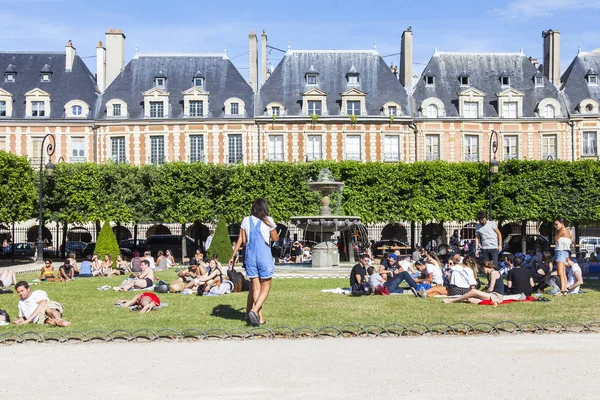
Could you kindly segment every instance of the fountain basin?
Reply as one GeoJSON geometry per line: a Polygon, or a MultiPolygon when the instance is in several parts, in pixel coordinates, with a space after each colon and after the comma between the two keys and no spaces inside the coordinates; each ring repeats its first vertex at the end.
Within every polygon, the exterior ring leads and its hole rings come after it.
{"type": "Polygon", "coordinates": [[[314,216],[295,216],[290,219],[292,223],[301,229],[308,232],[315,232],[332,233],[336,231],[341,231],[350,229],[353,224],[361,221],[360,217],[354,216],[329,216],[318,215],[314,216]]]}

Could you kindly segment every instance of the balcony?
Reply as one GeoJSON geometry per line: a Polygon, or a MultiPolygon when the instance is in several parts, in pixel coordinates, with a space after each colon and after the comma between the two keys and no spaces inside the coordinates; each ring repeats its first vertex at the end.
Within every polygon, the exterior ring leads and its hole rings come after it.
{"type": "Polygon", "coordinates": [[[585,157],[594,157],[597,155],[596,152],[596,148],[595,144],[593,145],[584,145],[583,148],[582,156],[585,157]]]}
{"type": "Polygon", "coordinates": [[[110,157],[106,160],[119,164],[124,164],[128,163],[127,159],[124,157],[117,156],[113,157],[110,157]]]}
{"type": "Polygon", "coordinates": [[[384,153],[384,161],[389,162],[395,162],[400,161],[400,154],[398,153],[384,153]]]}
{"type": "Polygon", "coordinates": [[[322,153],[316,153],[312,152],[314,153],[307,153],[305,157],[307,162],[314,161],[322,160],[323,158],[323,157],[322,153]]]}
{"type": "Polygon", "coordinates": [[[471,161],[475,162],[479,161],[479,155],[477,154],[465,154],[465,156],[464,160],[467,161],[471,161]]]}
{"type": "Polygon", "coordinates": [[[40,164],[44,166],[47,161],[45,157],[39,158],[41,157],[31,157],[29,160],[31,165],[35,168],[35,167],[39,168],[40,164]]]}
{"type": "Polygon", "coordinates": [[[345,160],[361,161],[362,160],[361,153],[353,152],[349,153],[346,153],[345,156],[345,160]]]}
{"type": "Polygon", "coordinates": [[[69,157],[69,163],[75,164],[78,163],[83,163],[87,162],[87,161],[86,157],[80,156],[69,157]]]}
{"type": "Polygon", "coordinates": [[[163,165],[165,161],[165,157],[164,156],[158,157],[149,157],[148,160],[148,164],[153,165],[163,165]]]}
{"type": "Polygon", "coordinates": [[[188,162],[191,163],[200,163],[205,161],[205,157],[203,153],[199,154],[190,155],[188,158],[188,162]]]}
{"type": "Polygon", "coordinates": [[[284,153],[268,153],[268,160],[271,161],[283,161],[285,160],[284,153]]]}
{"type": "Polygon", "coordinates": [[[428,161],[435,161],[440,159],[440,158],[439,154],[435,153],[429,153],[425,155],[425,160],[428,161]]]}
{"type": "Polygon", "coordinates": [[[235,155],[229,155],[228,158],[228,163],[230,164],[243,163],[243,155],[239,154],[235,155]]]}

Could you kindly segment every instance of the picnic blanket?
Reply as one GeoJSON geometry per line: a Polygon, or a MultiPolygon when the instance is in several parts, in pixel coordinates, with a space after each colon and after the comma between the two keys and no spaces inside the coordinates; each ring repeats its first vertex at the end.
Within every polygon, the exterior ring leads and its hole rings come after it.
{"type": "MultiPolygon", "coordinates": [[[[523,300],[509,299],[504,300],[500,303],[497,305],[501,305],[508,304],[516,302],[529,302],[538,300],[535,297],[527,296],[523,300]]],[[[477,304],[480,305],[494,305],[494,303],[490,300],[484,300],[477,304]]]]}
{"type": "Polygon", "coordinates": [[[330,293],[332,293],[344,295],[351,294],[351,289],[349,288],[341,289],[343,288],[338,288],[334,289],[325,289],[321,290],[321,292],[330,293]]]}

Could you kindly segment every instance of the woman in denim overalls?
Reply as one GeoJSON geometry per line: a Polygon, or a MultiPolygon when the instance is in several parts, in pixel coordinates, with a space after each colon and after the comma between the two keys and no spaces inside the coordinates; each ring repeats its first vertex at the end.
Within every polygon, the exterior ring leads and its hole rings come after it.
{"type": "Polygon", "coordinates": [[[269,215],[267,202],[260,197],[253,202],[251,216],[247,217],[242,221],[239,239],[234,247],[232,256],[229,263],[230,267],[234,265],[237,253],[242,244],[246,244],[245,256],[246,276],[251,281],[247,304],[247,319],[254,327],[265,323],[262,311],[262,307],[269,294],[274,268],[274,264],[269,241],[277,241],[279,237],[275,229],[275,223],[269,215]]]}

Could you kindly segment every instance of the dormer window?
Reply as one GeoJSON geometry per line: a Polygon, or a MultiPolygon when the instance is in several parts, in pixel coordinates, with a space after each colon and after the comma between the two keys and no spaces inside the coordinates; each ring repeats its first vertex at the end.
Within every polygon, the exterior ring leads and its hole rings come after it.
{"type": "Polygon", "coordinates": [[[165,74],[161,71],[159,71],[159,72],[154,78],[154,87],[162,89],[165,89],[166,87],[166,80],[167,78],[165,74]]]}
{"type": "Polygon", "coordinates": [[[204,84],[204,78],[205,78],[199,70],[194,76],[193,79],[193,87],[202,88],[203,88],[204,84]]]}
{"type": "Polygon", "coordinates": [[[43,73],[41,76],[41,81],[44,82],[49,82],[51,79],[51,75],[47,73],[43,73]]]}
{"type": "Polygon", "coordinates": [[[543,76],[537,76],[533,79],[535,79],[535,86],[538,87],[542,87],[544,86],[543,81],[543,76]]]}
{"type": "Polygon", "coordinates": [[[431,71],[427,71],[424,77],[425,85],[428,86],[434,86],[435,84],[435,77],[431,71]]]}
{"type": "Polygon", "coordinates": [[[17,72],[15,66],[11,64],[9,64],[4,72],[5,74],[5,82],[15,82],[16,78],[16,74],[17,72]]]}
{"type": "Polygon", "coordinates": [[[353,65],[346,75],[347,80],[349,85],[359,85],[359,74],[355,67],[353,65]]]}
{"type": "Polygon", "coordinates": [[[459,77],[459,81],[461,86],[469,86],[469,75],[465,72],[463,71],[459,77]]]}
{"type": "Polygon", "coordinates": [[[308,74],[306,78],[307,80],[307,84],[310,85],[316,85],[317,83],[317,75],[315,74],[308,74]]]}
{"type": "Polygon", "coordinates": [[[510,77],[507,72],[503,72],[500,76],[500,80],[501,84],[503,87],[510,86],[510,77]]]}
{"type": "Polygon", "coordinates": [[[586,75],[586,78],[588,86],[597,86],[598,84],[598,73],[593,69],[589,69],[586,75]]]}
{"type": "Polygon", "coordinates": [[[14,82],[15,80],[15,74],[13,73],[8,73],[6,74],[5,75],[5,82],[14,82]]]}
{"type": "Polygon", "coordinates": [[[40,72],[41,78],[41,82],[50,82],[51,80],[52,71],[51,67],[47,64],[45,64],[43,68],[42,68],[40,72]]]}

